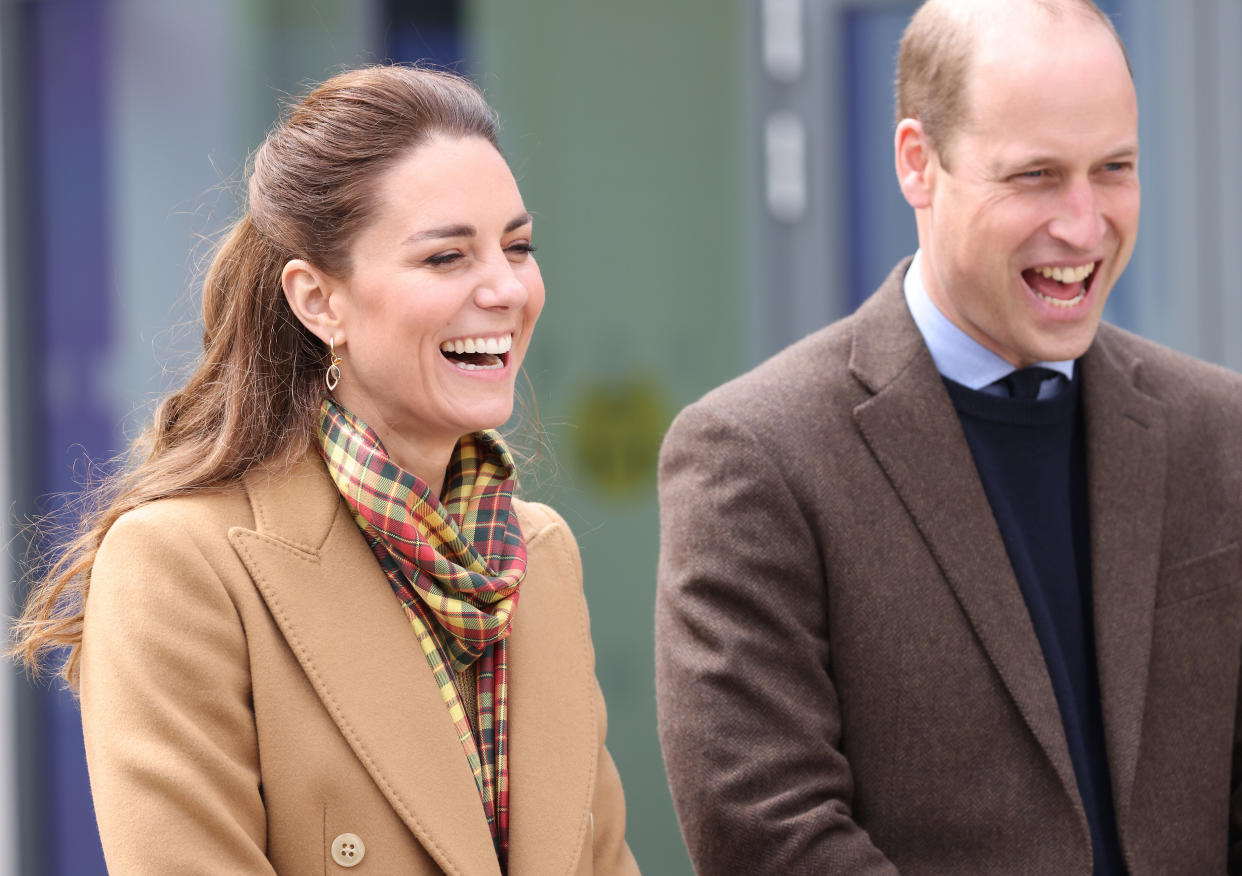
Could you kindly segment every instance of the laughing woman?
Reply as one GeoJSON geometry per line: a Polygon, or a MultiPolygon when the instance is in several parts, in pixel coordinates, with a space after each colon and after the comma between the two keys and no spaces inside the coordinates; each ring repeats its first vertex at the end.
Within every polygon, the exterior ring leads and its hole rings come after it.
{"type": "Polygon", "coordinates": [[[495,430],[511,415],[516,377],[545,297],[531,242],[532,220],[498,147],[494,116],[476,89],[459,77],[404,67],[373,67],[336,76],[311,93],[273,130],[253,159],[247,210],[220,245],[203,287],[204,357],[185,387],[162,403],[126,474],[104,486],[96,511],[32,596],[18,625],[17,653],[36,670],[55,646],[69,645],[65,676],[79,690],[91,783],[106,862],[115,873],[328,873],[358,866],[363,874],[570,874],[638,872],[624,839],[624,805],[619,777],[604,746],[604,704],[595,678],[577,548],[564,522],[549,508],[514,498],[514,459],[495,430]]]}

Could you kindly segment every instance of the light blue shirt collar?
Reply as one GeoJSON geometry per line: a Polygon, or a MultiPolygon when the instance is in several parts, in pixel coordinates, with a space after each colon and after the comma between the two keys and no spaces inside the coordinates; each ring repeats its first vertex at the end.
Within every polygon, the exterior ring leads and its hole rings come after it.
{"type": "MultiPolygon", "coordinates": [[[[1013,365],[972,338],[947,318],[930,299],[920,274],[921,250],[916,253],[904,280],[904,294],[910,312],[927,346],[939,373],[943,376],[970,389],[979,390],[1017,370],[1013,365]]],[[[1061,373],[1068,380],[1073,380],[1074,360],[1054,361],[1042,361],[1036,364],[1061,373]]]]}

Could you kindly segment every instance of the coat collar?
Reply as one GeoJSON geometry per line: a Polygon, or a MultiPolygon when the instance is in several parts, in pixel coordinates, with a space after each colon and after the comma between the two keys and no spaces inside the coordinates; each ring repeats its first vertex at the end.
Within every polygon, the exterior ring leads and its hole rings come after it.
{"type": "Polygon", "coordinates": [[[482,807],[461,747],[430,671],[402,671],[426,668],[426,661],[388,582],[317,456],[311,454],[287,472],[254,471],[244,480],[256,521],[256,529],[233,528],[228,535],[320,700],[371,777],[423,847],[446,873],[499,873],[482,807]]]}
{"type": "Polygon", "coordinates": [[[1166,415],[1162,402],[1142,390],[1142,361],[1124,353],[1115,328],[1102,326],[1094,344],[1082,359],[1092,557],[1092,574],[1097,662],[1110,769],[1120,825],[1126,821],[1138,758],[1150,659],[1161,543],[1166,472],[1168,461],[1166,415]]]}
{"type": "Polygon", "coordinates": [[[511,876],[538,876],[549,873],[572,873],[590,869],[576,858],[580,851],[590,856],[594,814],[592,808],[605,720],[595,673],[594,653],[590,641],[586,602],[580,588],[581,570],[576,548],[567,530],[541,507],[521,504],[518,508],[528,551],[528,566],[509,644],[510,686],[510,842],[507,873],[511,876]]]}
{"type": "MultiPolygon", "coordinates": [[[[925,345],[905,305],[901,285],[909,260],[902,262],[854,318],[850,372],[872,394],[853,410],[861,434],[903,501],[1024,720],[1046,754],[1080,816],[1085,839],[1086,825],[1057,705],[1041,649],[955,411],[925,345]]],[[[1138,364],[1120,354],[1114,329],[1104,326],[1082,361],[1089,489],[1096,644],[1107,746],[1119,818],[1124,824],[1137,761],[1151,639],[1165,464],[1165,441],[1161,405],[1137,387],[1138,364]]]]}
{"type": "MultiPolygon", "coordinates": [[[[313,454],[286,471],[250,473],[245,480],[256,523],[255,529],[233,528],[229,535],[286,640],[324,706],[373,780],[423,847],[447,874],[500,874],[476,788],[451,721],[399,602],[317,455],[313,454]]],[[[517,502],[528,550],[528,570],[509,642],[511,815],[509,874],[570,872],[587,832],[597,762],[600,721],[585,605],[579,590],[550,583],[577,574],[576,558],[553,535],[556,526],[543,510],[517,502]]]]}

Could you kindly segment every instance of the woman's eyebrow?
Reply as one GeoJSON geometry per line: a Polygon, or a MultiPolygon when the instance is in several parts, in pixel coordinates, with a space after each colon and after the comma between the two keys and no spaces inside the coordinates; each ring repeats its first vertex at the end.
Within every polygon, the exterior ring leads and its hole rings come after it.
{"type": "Polygon", "coordinates": [[[533,221],[533,216],[528,212],[524,212],[516,217],[507,224],[504,229],[505,233],[511,232],[533,221]]]}
{"type": "MultiPolygon", "coordinates": [[[[465,224],[444,226],[417,232],[406,239],[405,243],[460,237],[473,237],[477,235],[477,230],[474,226],[465,224]]],[[[528,212],[524,212],[508,222],[504,229],[504,233],[509,233],[533,221],[533,216],[528,212]]]]}
{"type": "Polygon", "coordinates": [[[478,232],[473,226],[462,224],[439,227],[417,232],[406,239],[406,243],[435,239],[440,239],[458,237],[474,237],[478,232]]]}

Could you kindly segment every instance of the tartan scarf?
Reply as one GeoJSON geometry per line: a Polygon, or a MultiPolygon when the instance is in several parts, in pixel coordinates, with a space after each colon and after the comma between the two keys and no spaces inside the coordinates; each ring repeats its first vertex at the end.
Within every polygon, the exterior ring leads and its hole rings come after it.
{"type": "Polygon", "coordinates": [[[320,450],[329,471],[404,608],[453,721],[478,789],[503,871],[507,855],[508,830],[507,698],[508,688],[506,640],[527,562],[523,537],[511,504],[514,481],[514,460],[498,433],[488,430],[462,437],[450,460],[442,497],[438,499],[427,484],[389,459],[376,433],[335,401],[324,398],[319,417],[320,450]],[[472,728],[454,683],[455,676],[477,662],[477,728],[472,728]]]}

